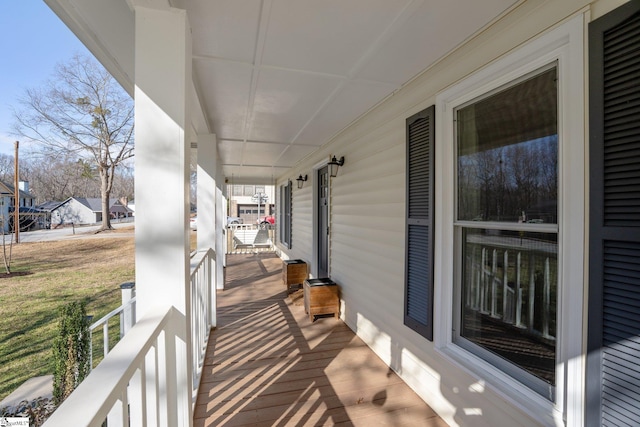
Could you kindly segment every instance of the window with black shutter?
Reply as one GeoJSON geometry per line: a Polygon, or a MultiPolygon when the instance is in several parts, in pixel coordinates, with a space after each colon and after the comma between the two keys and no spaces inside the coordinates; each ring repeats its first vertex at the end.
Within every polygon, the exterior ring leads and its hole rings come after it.
{"type": "Polygon", "coordinates": [[[637,425],[640,417],[640,289],[640,1],[632,1],[589,24],[590,156],[590,218],[589,325],[588,334],[586,423],[590,426],[613,425],[637,425]]]}
{"type": "Polygon", "coordinates": [[[431,106],[406,120],[407,169],[406,180],[407,217],[406,222],[406,258],[405,281],[405,303],[404,324],[430,340],[433,340],[433,206],[434,180],[434,130],[435,106],[431,106]]]}

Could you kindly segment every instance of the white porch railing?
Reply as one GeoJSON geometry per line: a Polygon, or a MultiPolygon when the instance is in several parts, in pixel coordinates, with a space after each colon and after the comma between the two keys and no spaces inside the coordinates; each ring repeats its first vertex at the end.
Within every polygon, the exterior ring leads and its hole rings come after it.
{"type": "Polygon", "coordinates": [[[89,365],[90,369],[93,369],[93,336],[95,330],[102,326],[102,359],[110,352],[109,344],[110,340],[109,333],[109,321],[116,316],[119,315],[120,319],[120,334],[119,339],[121,339],[127,331],[128,332],[136,321],[136,297],[132,297],[125,302],[119,307],[111,311],[92,323],[89,327],[89,365]]]}
{"type": "Polygon", "coordinates": [[[191,259],[191,274],[190,278],[191,284],[191,322],[193,353],[193,381],[194,393],[197,393],[210,331],[211,327],[216,327],[216,293],[212,290],[213,278],[216,274],[215,261],[215,252],[210,249],[202,252],[196,252],[191,259]]]}
{"type": "Polygon", "coordinates": [[[190,411],[184,407],[186,399],[179,397],[187,394],[180,378],[192,374],[194,389],[191,394],[192,401],[185,404],[194,405],[210,328],[215,322],[215,292],[211,292],[215,270],[215,253],[210,250],[194,254],[191,261],[191,316],[190,323],[192,334],[193,370],[190,374],[183,371],[187,364],[179,358],[180,348],[187,341],[184,335],[186,318],[173,306],[156,307],[139,320],[93,371],[59,407],[44,425],[48,427],[65,426],[101,426],[108,419],[108,427],[125,426],[165,426],[184,425],[184,416],[190,411]]]}
{"type": "Polygon", "coordinates": [[[533,335],[542,337],[548,340],[555,340],[556,331],[552,324],[555,314],[553,293],[557,291],[552,270],[556,270],[556,254],[549,250],[535,250],[530,247],[508,246],[495,246],[488,244],[474,243],[467,246],[468,253],[467,258],[468,277],[465,292],[465,306],[470,309],[490,316],[507,324],[513,325],[533,335]],[[541,285],[541,289],[535,288],[541,285]]]}
{"type": "Polygon", "coordinates": [[[271,252],[275,250],[275,225],[271,224],[229,224],[226,228],[226,238],[227,254],[232,254],[258,252],[271,252]]]}

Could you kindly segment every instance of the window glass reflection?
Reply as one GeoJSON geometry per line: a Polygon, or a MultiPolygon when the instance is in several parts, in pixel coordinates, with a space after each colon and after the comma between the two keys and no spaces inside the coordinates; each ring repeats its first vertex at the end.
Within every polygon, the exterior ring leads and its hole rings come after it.
{"type": "Polygon", "coordinates": [[[558,154],[556,69],[552,68],[514,86],[457,110],[458,154],[458,220],[540,223],[557,223],[558,154]]]}
{"type": "Polygon", "coordinates": [[[551,385],[555,385],[557,290],[558,284],[557,235],[552,233],[525,233],[479,229],[463,229],[462,307],[460,336],[467,339],[551,385]]]}

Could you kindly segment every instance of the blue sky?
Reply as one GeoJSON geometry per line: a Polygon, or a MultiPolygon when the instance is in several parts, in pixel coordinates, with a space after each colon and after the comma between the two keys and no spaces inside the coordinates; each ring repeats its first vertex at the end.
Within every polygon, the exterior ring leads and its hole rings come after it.
{"type": "Polygon", "coordinates": [[[2,14],[0,14],[0,153],[13,155],[16,137],[9,135],[13,121],[11,106],[18,107],[17,100],[27,88],[40,87],[50,78],[57,63],[65,62],[76,53],[87,53],[88,51],[42,0],[4,0],[2,4],[2,14]]]}

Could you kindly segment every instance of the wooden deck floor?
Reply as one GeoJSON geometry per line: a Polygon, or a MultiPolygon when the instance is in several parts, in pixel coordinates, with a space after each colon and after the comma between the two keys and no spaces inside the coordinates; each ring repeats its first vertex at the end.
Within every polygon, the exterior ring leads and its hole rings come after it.
{"type": "Polygon", "coordinates": [[[288,297],[281,279],[281,260],[272,254],[229,255],[226,270],[226,290],[218,293],[218,328],[211,334],[194,417],[194,426],[368,426],[447,426],[444,422],[341,321],[331,317],[320,317],[312,323],[305,314],[302,302],[295,293],[288,297]]]}

